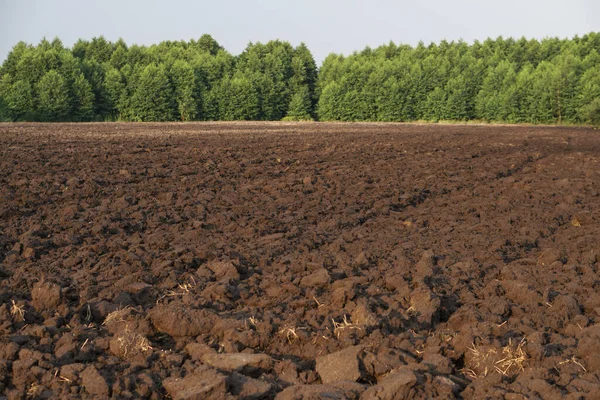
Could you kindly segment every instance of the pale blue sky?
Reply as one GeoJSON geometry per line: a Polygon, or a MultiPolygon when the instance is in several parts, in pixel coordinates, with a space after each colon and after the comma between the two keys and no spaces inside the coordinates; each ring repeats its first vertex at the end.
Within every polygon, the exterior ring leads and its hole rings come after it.
{"type": "Polygon", "coordinates": [[[121,37],[129,44],[151,44],[166,40],[188,40],[209,33],[232,54],[239,54],[249,42],[265,42],[272,39],[286,40],[297,46],[302,41],[308,45],[319,64],[329,52],[348,54],[367,46],[376,47],[390,41],[415,45],[420,39],[425,42],[463,39],[470,42],[500,35],[516,37],[541,38],[549,36],[570,37],[600,30],[600,0],[431,0],[427,1],[381,0],[306,0],[302,1],[266,0],[195,1],[189,0],[154,1],[150,0],[109,0],[97,1],[75,0],[0,0],[0,61],[4,60],[12,47],[20,40],[35,44],[44,36],[51,39],[57,36],[69,47],[79,38],[89,39],[102,35],[113,41],[121,37]]]}

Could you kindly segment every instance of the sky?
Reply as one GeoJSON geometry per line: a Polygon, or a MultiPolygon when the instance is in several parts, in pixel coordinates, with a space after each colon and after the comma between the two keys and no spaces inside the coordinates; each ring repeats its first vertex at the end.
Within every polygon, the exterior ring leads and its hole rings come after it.
{"type": "Polygon", "coordinates": [[[13,46],[20,41],[36,44],[44,37],[50,40],[58,36],[66,46],[72,46],[79,38],[88,39],[102,35],[113,42],[121,37],[129,44],[150,45],[165,40],[188,40],[208,33],[230,52],[236,55],[242,52],[249,42],[265,42],[275,39],[288,41],[295,46],[303,42],[308,46],[318,64],[330,53],[350,54],[354,51],[389,43],[416,45],[420,40],[426,43],[464,39],[467,43],[492,37],[536,38],[553,37],[568,38],[594,31],[600,31],[600,0],[435,0],[418,1],[390,0],[214,0],[210,1],[176,0],[163,1],[145,0],[0,0],[0,62],[4,60],[13,46]]]}

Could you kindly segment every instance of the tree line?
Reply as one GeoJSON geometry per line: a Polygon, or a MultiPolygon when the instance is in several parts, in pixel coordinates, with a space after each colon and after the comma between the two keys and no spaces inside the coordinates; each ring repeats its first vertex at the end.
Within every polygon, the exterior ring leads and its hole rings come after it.
{"type": "Polygon", "coordinates": [[[304,44],[294,47],[287,42],[277,40],[266,43],[250,43],[240,55],[233,56],[209,35],[188,41],[167,41],[151,46],[128,45],[121,39],[113,43],[102,37],[79,41],[71,48],[66,48],[59,39],[43,40],[36,46],[20,42],[13,48],[0,68],[0,121],[147,121],[240,120],[403,121],[476,120],[515,123],[575,123],[600,124],[600,33],[591,33],[581,37],[566,39],[550,38],[539,40],[497,38],[469,44],[462,41],[421,44],[416,46],[389,44],[374,49],[368,48],[348,56],[330,54],[318,69],[310,50],[304,44]]]}
{"type": "Polygon", "coordinates": [[[295,48],[286,42],[272,41],[266,44],[249,44],[243,53],[236,57],[227,52],[210,35],[204,35],[198,40],[171,42],[167,41],[149,47],[133,45],[129,46],[122,40],[112,43],[101,37],[89,41],[79,40],[71,49],[65,48],[59,38],[50,42],[44,39],[36,47],[20,42],[11,51],[0,69],[1,114],[6,119],[16,121],[136,121],[253,120],[309,119],[314,117],[317,68],[311,53],[303,43],[295,48]]]}

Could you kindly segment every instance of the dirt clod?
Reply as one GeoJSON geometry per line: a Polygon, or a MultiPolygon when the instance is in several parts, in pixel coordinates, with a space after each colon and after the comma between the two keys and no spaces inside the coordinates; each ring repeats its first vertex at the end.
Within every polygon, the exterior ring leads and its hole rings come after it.
{"type": "Polygon", "coordinates": [[[281,392],[276,396],[276,400],[290,400],[313,399],[329,399],[336,400],[359,399],[362,390],[358,390],[354,387],[346,388],[342,386],[319,384],[313,385],[296,385],[289,387],[281,392]]]}
{"type": "Polygon", "coordinates": [[[234,395],[248,400],[264,398],[272,389],[272,385],[266,382],[255,379],[233,372],[227,379],[227,384],[229,388],[229,392],[234,395]]]}
{"type": "Polygon", "coordinates": [[[359,362],[359,357],[364,350],[364,346],[355,346],[324,356],[316,358],[316,370],[320,375],[322,383],[327,384],[342,381],[349,381],[354,382],[358,380],[362,375],[359,362]]]}
{"type": "Polygon", "coordinates": [[[375,385],[365,391],[361,397],[363,399],[391,400],[398,398],[410,398],[409,395],[411,390],[417,382],[417,378],[413,372],[409,371],[398,371],[396,372],[392,372],[375,385]]]}
{"type": "Polygon", "coordinates": [[[208,333],[215,321],[214,314],[205,310],[192,309],[184,306],[159,306],[152,309],[149,315],[154,326],[161,332],[167,333],[171,336],[177,337],[196,336],[202,333],[208,333]]]}
{"type": "Polygon", "coordinates": [[[218,369],[228,371],[254,371],[259,370],[270,371],[273,365],[273,360],[268,355],[264,354],[235,353],[229,354],[206,353],[202,355],[201,360],[208,365],[210,365],[218,369]]]}
{"type": "Polygon", "coordinates": [[[92,395],[103,396],[110,396],[110,388],[106,380],[98,371],[94,366],[90,366],[81,372],[81,382],[87,393],[92,395]]]}
{"type": "Polygon", "coordinates": [[[33,288],[31,294],[32,300],[32,304],[37,311],[50,310],[54,309],[61,303],[62,297],[61,288],[57,285],[52,283],[46,282],[38,282],[33,288]]]}
{"type": "Polygon", "coordinates": [[[226,381],[226,377],[212,369],[202,367],[197,369],[192,373],[182,378],[170,377],[162,381],[162,384],[168,394],[175,400],[190,400],[213,399],[220,399],[225,398],[227,388],[226,381]]]}

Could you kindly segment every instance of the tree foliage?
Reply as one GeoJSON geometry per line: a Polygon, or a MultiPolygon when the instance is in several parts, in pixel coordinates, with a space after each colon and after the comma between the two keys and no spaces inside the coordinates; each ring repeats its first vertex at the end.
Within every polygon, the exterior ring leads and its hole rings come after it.
{"type": "Polygon", "coordinates": [[[197,111],[197,105],[196,96],[201,96],[201,92],[195,90],[195,75],[192,67],[185,60],[176,60],[173,65],[170,72],[173,85],[174,94],[174,98],[176,105],[178,118],[182,121],[189,121],[195,119],[197,111]]]}
{"type": "Polygon", "coordinates": [[[319,71],[316,93],[320,95],[317,109],[319,118],[323,120],[373,121],[448,120],[464,121],[477,120],[517,123],[593,123],[598,101],[597,71],[600,70],[599,34],[591,33],[581,38],[562,40],[551,38],[540,41],[523,39],[489,39],[469,45],[463,42],[443,42],[426,46],[421,43],[415,47],[390,43],[375,49],[369,48],[346,57],[332,54],[325,59],[319,71]]]}
{"type": "Polygon", "coordinates": [[[288,120],[294,120],[299,121],[308,120],[312,120],[312,111],[313,107],[311,95],[308,85],[304,85],[298,87],[295,92],[291,97],[290,103],[288,108],[287,117],[288,120]]]}
{"type": "Polygon", "coordinates": [[[94,115],[94,95],[91,84],[87,81],[81,72],[75,79],[72,86],[73,93],[72,94],[72,113],[74,121],[87,121],[92,119],[94,115]]]}
{"type": "Polygon", "coordinates": [[[37,84],[38,102],[38,108],[39,118],[43,121],[63,121],[67,118],[71,109],[71,105],[69,91],[66,80],[60,73],[55,70],[50,70],[43,76],[37,84]]]}
{"type": "Polygon", "coordinates": [[[0,81],[0,97],[2,97],[2,109],[0,111],[2,113],[1,120],[19,121],[34,119],[33,113],[34,109],[33,104],[33,100],[32,89],[29,82],[21,80],[13,83],[9,75],[7,73],[0,81]]]}
{"type": "Polygon", "coordinates": [[[250,43],[239,56],[230,55],[210,34],[188,41],[166,41],[150,46],[128,45],[121,39],[111,42],[102,36],[78,41],[69,49],[57,38],[50,41],[44,38],[36,45],[18,42],[0,67],[0,119],[14,121],[93,121],[120,120],[124,121],[215,120],[308,120],[313,119],[345,121],[479,120],[515,123],[576,123],[599,124],[600,115],[600,33],[591,33],[574,39],[517,39],[500,37],[470,44],[462,42],[419,43],[416,47],[391,43],[375,48],[367,48],[347,56],[330,54],[318,69],[310,50],[302,43],[294,48],[290,43],[276,40],[265,43],[250,43]]]}
{"type": "Polygon", "coordinates": [[[131,103],[132,119],[136,121],[168,121],[173,120],[174,115],[173,111],[173,94],[166,70],[164,65],[158,65],[153,63],[146,66],[141,73],[137,82],[136,89],[131,99],[131,103]]]}
{"type": "Polygon", "coordinates": [[[239,120],[254,120],[259,119],[260,111],[260,103],[259,94],[254,83],[260,79],[260,76],[250,76],[241,73],[237,73],[231,78],[227,77],[221,81],[217,89],[218,99],[219,119],[228,121],[239,120]]]}

